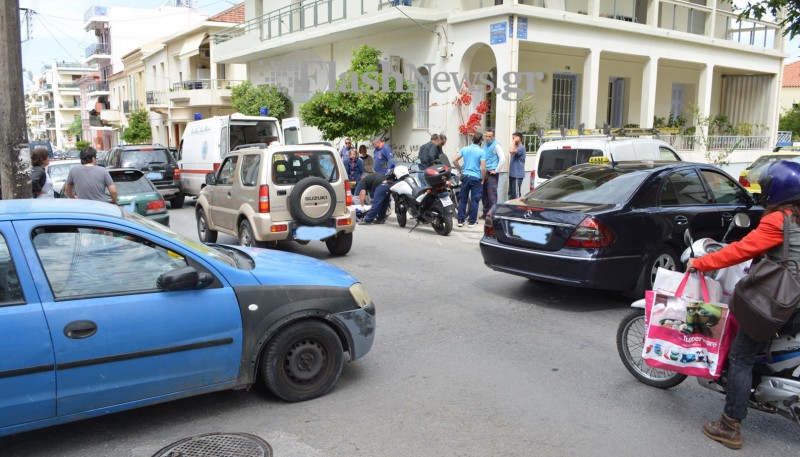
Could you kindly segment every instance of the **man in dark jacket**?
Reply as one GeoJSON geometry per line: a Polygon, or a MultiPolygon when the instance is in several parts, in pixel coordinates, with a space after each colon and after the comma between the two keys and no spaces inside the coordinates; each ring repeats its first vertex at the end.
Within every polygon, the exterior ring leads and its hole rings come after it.
{"type": "Polygon", "coordinates": [[[440,140],[440,136],[437,134],[432,134],[430,142],[424,144],[420,147],[418,157],[420,161],[420,170],[422,170],[433,165],[435,161],[439,161],[441,150],[439,146],[440,140]]]}

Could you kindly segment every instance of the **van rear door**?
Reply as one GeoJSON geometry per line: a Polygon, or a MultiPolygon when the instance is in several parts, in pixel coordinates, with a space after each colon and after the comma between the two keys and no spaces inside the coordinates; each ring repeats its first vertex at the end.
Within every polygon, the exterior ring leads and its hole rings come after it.
{"type": "Polygon", "coordinates": [[[283,137],[283,144],[288,145],[296,145],[302,143],[300,128],[300,119],[297,117],[283,119],[281,122],[283,137]]]}

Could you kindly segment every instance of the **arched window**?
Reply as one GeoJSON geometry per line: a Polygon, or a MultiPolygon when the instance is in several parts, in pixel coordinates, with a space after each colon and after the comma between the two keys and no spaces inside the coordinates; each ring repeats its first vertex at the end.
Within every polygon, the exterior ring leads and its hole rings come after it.
{"type": "Polygon", "coordinates": [[[415,124],[415,128],[428,128],[429,124],[429,110],[430,102],[429,97],[430,79],[430,75],[426,67],[420,67],[418,70],[418,77],[424,78],[424,81],[416,81],[415,124]]]}

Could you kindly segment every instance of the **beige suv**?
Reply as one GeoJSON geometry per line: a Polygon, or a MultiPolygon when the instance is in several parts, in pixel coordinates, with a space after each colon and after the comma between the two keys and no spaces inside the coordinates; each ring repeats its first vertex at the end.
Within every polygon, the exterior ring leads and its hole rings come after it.
{"type": "Polygon", "coordinates": [[[350,251],[356,222],[355,213],[351,212],[352,195],[344,166],[338,153],[331,147],[320,145],[298,145],[240,149],[227,155],[216,172],[206,175],[206,185],[201,191],[196,203],[196,218],[199,241],[211,243],[216,242],[218,231],[238,237],[240,245],[262,247],[273,246],[282,240],[293,240],[305,245],[312,240],[323,240],[332,255],[345,255],[350,251]]]}

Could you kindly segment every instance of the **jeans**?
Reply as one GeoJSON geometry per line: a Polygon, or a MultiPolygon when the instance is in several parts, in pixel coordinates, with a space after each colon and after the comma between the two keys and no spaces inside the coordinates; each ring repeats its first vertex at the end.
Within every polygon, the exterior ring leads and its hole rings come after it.
{"type": "Polygon", "coordinates": [[[380,220],[384,220],[391,200],[391,195],[389,192],[389,185],[383,182],[375,191],[371,207],[363,219],[368,223],[373,222],[375,219],[380,220]]]}
{"type": "MultiPolygon", "coordinates": [[[[742,420],[746,418],[748,410],[747,404],[751,394],[753,371],[753,367],[755,363],[755,357],[758,351],[765,347],[766,343],[755,341],[739,328],[729,353],[729,370],[724,413],[731,418],[742,420]]],[[[796,312],[782,328],[779,333],[793,335],[800,331],[800,312],[796,312]]]]}
{"type": "Polygon", "coordinates": [[[521,192],[521,188],[524,178],[515,178],[511,177],[509,180],[509,199],[514,199],[518,198],[522,196],[521,192]]]}
{"type": "Polygon", "coordinates": [[[483,208],[483,216],[485,217],[490,212],[497,201],[498,174],[487,174],[487,178],[483,185],[483,194],[482,198],[483,208]]]}
{"type": "Polygon", "coordinates": [[[459,222],[463,222],[468,216],[470,225],[477,223],[478,209],[478,205],[481,199],[482,191],[481,179],[466,175],[462,175],[461,180],[461,190],[459,198],[458,216],[457,218],[459,222]],[[469,201],[469,213],[466,215],[467,205],[469,201]]]}

